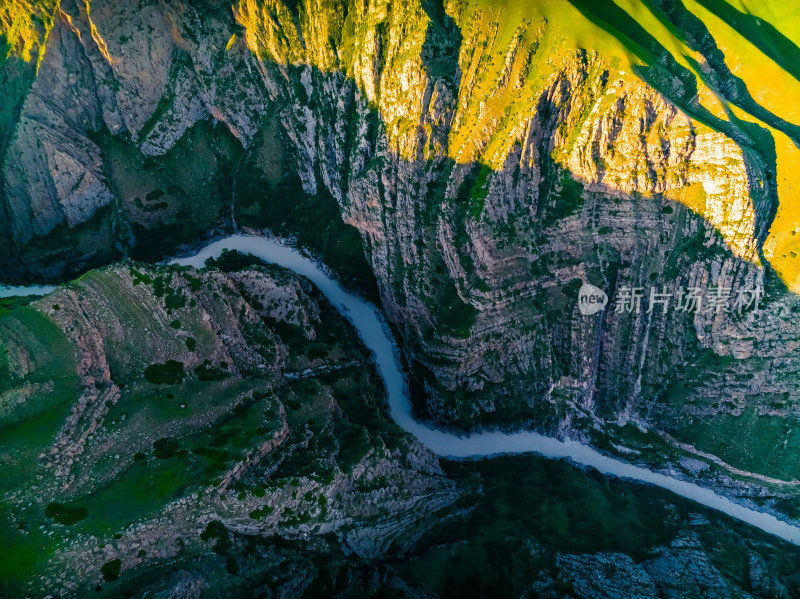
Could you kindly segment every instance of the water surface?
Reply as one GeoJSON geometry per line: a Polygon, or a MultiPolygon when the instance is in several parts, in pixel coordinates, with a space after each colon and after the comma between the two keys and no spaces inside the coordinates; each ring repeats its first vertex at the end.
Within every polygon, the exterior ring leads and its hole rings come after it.
{"type": "Polygon", "coordinates": [[[53,292],[57,287],[44,285],[40,286],[6,286],[0,285],[0,298],[31,296],[41,296],[53,292]]]}

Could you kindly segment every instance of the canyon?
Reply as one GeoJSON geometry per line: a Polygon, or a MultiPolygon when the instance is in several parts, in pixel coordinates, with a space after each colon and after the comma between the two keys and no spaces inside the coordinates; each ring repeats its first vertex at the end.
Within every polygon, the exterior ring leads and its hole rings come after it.
{"type": "MultiPolygon", "coordinates": [[[[788,521],[800,518],[798,455],[800,264],[797,149],[800,133],[797,21],[788,5],[704,0],[637,2],[430,0],[402,2],[243,0],[235,2],[12,0],[0,9],[3,61],[0,67],[0,283],[53,286],[54,296],[32,303],[45,322],[30,334],[50,339],[55,325],[83,358],[62,368],[78,377],[80,390],[56,450],[67,462],[49,467],[68,476],[105,404],[119,402],[117,374],[98,361],[98,340],[110,331],[149,330],[166,344],[137,369],[180,361],[208,376],[221,376],[219,363],[238,364],[232,378],[284,380],[281,360],[299,351],[292,336],[261,371],[250,340],[217,340],[205,366],[170,341],[169,311],[155,325],[129,320],[156,301],[142,292],[155,264],[232,233],[288,236],[303,252],[330,267],[340,282],[380,307],[397,341],[416,421],[451,434],[533,433],[593,448],[605,456],[675,476],[788,521]],[[675,298],[689,288],[708,298],[721,291],[762,290],[759,310],[647,310],[650,291],[675,298]],[[588,282],[612,298],[605,310],[586,316],[578,308],[579,289],[588,282]],[[122,277],[124,294],[102,287],[81,299],[83,280],[122,277]],[[642,311],[616,310],[613,300],[632,288],[643,291],[642,311]],[[84,327],[120,310],[101,335],[84,327]],[[78,284],[79,296],[59,297],[78,284]]],[[[30,375],[19,331],[1,341],[17,370],[3,410],[10,415],[57,384],[46,377],[15,387],[30,375]]],[[[441,508],[458,503],[454,479],[426,452],[420,462],[390,463],[410,489],[441,485],[441,508]]],[[[234,331],[277,319],[246,296],[228,313],[208,312],[217,326],[234,331]]],[[[252,294],[242,275],[190,275],[214,280],[218,293],[252,294]]],[[[591,571],[600,564],[573,557],[559,560],[559,571],[591,571]]],[[[139,339],[126,350],[139,356],[151,341],[139,339]]],[[[27,300],[10,300],[7,310],[28,312],[27,300]]],[[[369,403],[383,402],[372,378],[369,403]]],[[[183,279],[181,297],[193,296],[192,282],[183,279]]],[[[385,555],[389,544],[378,545],[365,555],[385,555]]],[[[402,540],[396,546],[407,551],[418,541],[402,540]]]]}

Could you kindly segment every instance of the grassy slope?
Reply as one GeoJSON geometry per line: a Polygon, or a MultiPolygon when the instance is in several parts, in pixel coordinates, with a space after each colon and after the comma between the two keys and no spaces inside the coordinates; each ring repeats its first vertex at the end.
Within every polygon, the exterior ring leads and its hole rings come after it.
{"type": "MultiPolygon", "coordinates": [[[[32,482],[31,477],[38,467],[40,454],[57,432],[80,393],[78,377],[75,373],[75,352],[65,336],[50,319],[27,305],[9,310],[0,309],[0,360],[7,360],[8,342],[11,338],[32,359],[33,369],[21,379],[0,368],[0,390],[2,399],[3,415],[0,419],[0,437],[3,441],[0,451],[0,464],[3,474],[0,478],[0,497],[5,497],[32,482]],[[8,409],[13,390],[20,390],[29,385],[37,385],[37,390],[24,404],[8,409]]],[[[0,565],[0,580],[6,585],[22,580],[28,575],[37,560],[46,559],[53,551],[53,542],[40,530],[35,528],[28,530],[15,523],[19,508],[0,500],[0,545],[3,549],[0,565]]]]}
{"type": "MultiPolygon", "coordinates": [[[[33,304],[6,302],[0,313],[0,501],[0,585],[11,594],[52,567],[51,559],[86,536],[113,543],[134,525],[165,517],[164,509],[178,499],[212,490],[233,465],[271,438],[288,422],[291,444],[300,443],[312,431],[315,443],[295,459],[291,452],[269,458],[282,467],[260,480],[277,492],[297,477],[310,477],[324,486],[340,471],[351,471],[373,447],[401,447],[403,434],[376,410],[372,399],[382,397],[374,372],[367,365],[366,352],[337,313],[323,301],[312,340],[292,321],[308,304],[287,305],[286,322],[276,318],[262,323],[229,322],[245,309],[245,299],[221,279],[175,269],[137,267],[132,278],[125,267],[92,271],[68,287],[93,306],[93,316],[105,331],[105,349],[114,384],[121,389],[120,399],[109,406],[70,469],[75,481],[64,487],[43,459],[80,395],[73,344],[53,320],[54,311],[68,310],[63,290],[33,304]],[[217,327],[229,332],[242,325],[246,338],[269,365],[288,348],[285,369],[295,371],[327,363],[341,369],[288,383],[270,373],[246,376],[228,372],[235,366],[249,372],[235,354],[231,363],[219,363],[221,347],[217,327]],[[146,369],[164,353],[186,364],[184,380],[158,384],[150,382],[146,369]],[[38,384],[24,403],[12,402],[14,391],[38,384]],[[46,508],[63,503],[66,522],[48,517],[46,508]],[[13,374],[19,355],[32,371],[23,378],[13,374]],[[209,368],[188,366],[209,359],[209,368]],[[339,437],[350,441],[340,447],[339,437]]],[[[292,285],[294,280],[275,268],[257,267],[281,285],[292,285]]],[[[253,483],[234,483],[241,500],[253,493],[253,483]]],[[[208,510],[201,502],[192,513],[193,518],[208,510]]],[[[220,267],[238,269],[255,267],[220,263],[220,267]]]]}
{"type": "MultiPolygon", "coordinates": [[[[795,127],[767,126],[775,139],[777,158],[777,188],[780,203],[766,244],[767,255],[772,265],[791,289],[800,291],[800,239],[797,235],[800,206],[797,192],[800,187],[800,157],[797,146],[798,135],[789,136],[800,122],[800,109],[795,99],[800,95],[800,75],[796,62],[800,51],[796,45],[800,39],[796,11],[787,10],[788,3],[757,2],[737,7],[737,1],[729,6],[722,1],[687,1],[687,7],[704,22],[724,54],[726,63],[732,72],[744,81],[748,91],[758,105],[795,127]]],[[[753,116],[745,113],[743,117],[758,122],[753,116]]]]}
{"type": "MultiPolygon", "coordinates": [[[[776,11],[764,4],[757,3],[765,23],[759,23],[720,0],[701,0],[682,3],[685,7],[705,28],[679,30],[661,10],[632,2],[618,2],[620,6],[648,31],[652,33],[676,61],[690,69],[698,81],[698,96],[702,107],[729,124],[708,123],[726,133],[742,129],[748,134],[751,130],[736,122],[751,123],[764,130],[766,138],[750,136],[766,163],[768,170],[777,171],[777,198],[780,203],[765,246],[765,256],[791,290],[800,291],[800,242],[796,235],[799,205],[796,192],[799,183],[800,167],[797,145],[800,113],[794,100],[800,91],[797,69],[792,58],[799,52],[794,40],[781,38],[770,25],[780,23],[784,31],[797,33],[784,11],[776,11]],[[689,47],[708,34],[722,54],[728,73],[717,71],[715,80],[698,67],[712,57],[689,47]],[[724,87],[733,82],[732,76],[740,79],[737,92],[732,94],[724,87]],[[691,45],[687,41],[687,36],[696,38],[691,45]],[[774,150],[769,147],[774,138],[774,150]]],[[[674,3],[665,3],[665,10],[669,11],[674,3]]]]}

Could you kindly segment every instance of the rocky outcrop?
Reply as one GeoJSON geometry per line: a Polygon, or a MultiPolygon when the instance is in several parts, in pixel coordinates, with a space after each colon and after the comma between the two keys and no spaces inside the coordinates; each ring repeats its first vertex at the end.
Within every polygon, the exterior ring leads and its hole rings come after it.
{"type": "Polygon", "coordinates": [[[677,597],[703,596],[716,597],[788,596],[780,581],[768,576],[764,580],[763,560],[754,554],[750,556],[749,576],[758,581],[750,587],[753,594],[731,583],[717,568],[697,534],[692,531],[686,531],[673,541],[670,547],[659,548],[657,557],[637,563],[624,554],[559,555],[556,559],[562,579],[581,597],[677,597]]]}

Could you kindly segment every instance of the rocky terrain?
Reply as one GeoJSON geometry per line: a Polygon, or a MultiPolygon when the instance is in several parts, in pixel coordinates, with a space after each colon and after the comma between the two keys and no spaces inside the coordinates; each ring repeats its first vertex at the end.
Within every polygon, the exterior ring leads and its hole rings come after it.
{"type": "Polygon", "coordinates": [[[307,281],[237,254],[226,254],[203,272],[186,267],[151,267],[132,263],[94,271],[38,301],[10,300],[0,313],[2,430],[0,539],[4,548],[0,569],[7,596],[161,596],[165,597],[270,596],[461,596],[470,589],[490,595],[499,587],[534,596],[562,596],[571,589],[580,596],[639,596],[654,589],[689,596],[699,589],[716,588],[721,595],[784,597],[800,588],[793,562],[798,550],[663,492],[580,472],[571,466],[532,458],[502,458],[488,462],[454,464],[440,461],[390,421],[379,378],[356,334],[307,281]]]}
{"type": "MultiPolygon", "coordinates": [[[[0,270],[3,282],[64,282],[91,271],[43,304],[19,308],[49,332],[2,328],[16,382],[4,395],[2,417],[11,417],[41,395],[64,410],[44,457],[28,455],[45,476],[22,502],[56,491],[75,501],[136,465],[132,454],[154,452],[158,440],[199,433],[249,397],[265,412],[276,395],[274,434],[248,438],[236,464],[188,453],[194,469],[210,460],[216,469],[202,485],[180,493],[196,529],[218,520],[238,535],[277,526],[274,515],[252,520],[253,501],[207,500],[207,488],[237,495],[245,479],[259,480],[269,456],[305,441],[278,391],[320,398],[309,416],[319,426],[337,413],[336,380],[356,376],[350,367],[330,370],[312,390],[285,374],[367,358],[318,353],[311,310],[301,339],[274,340],[276,316],[257,294],[276,294],[240,273],[202,275],[220,297],[200,298],[192,280],[142,266],[93,270],[128,258],[152,264],[188,244],[237,228],[288,235],[383,308],[402,345],[417,415],[449,429],[528,428],[582,440],[617,456],[693,479],[792,518],[798,518],[798,373],[800,369],[798,167],[799,22],[788,5],[747,2],[746,9],[721,0],[635,2],[428,0],[405,2],[242,0],[237,2],[136,0],[132,2],[10,0],[0,10],[0,97],[0,270]],[[171,361],[183,363],[181,386],[208,385],[228,403],[204,408],[187,430],[165,421],[130,454],[127,439],[143,435],[132,415],[114,414],[128,393],[156,398],[144,374],[171,375],[171,361]],[[675,298],[691,287],[710,300],[719,291],[764,290],[758,310],[648,308],[651,290],[675,298]],[[33,376],[24,339],[44,336],[78,349],[76,365],[42,361],[61,375],[33,376]],[[607,310],[587,317],[578,310],[578,290],[587,281],[611,297],[607,310]],[[632,287],[642,289],[641,311],[615,311],[616,298],[632,287]],[[117,418],[118,440],[96,436],[100,426],[117,418]]],[[[428,456],[397,463],[397,444],[340,477],[348,482],[390,466],[411,505],[426,484],[437,509],[457,502],[458,491],[428,456]]],[[[650,588],[679,547],[695,547],[694,532],[675,529],[646,568],[636,556],[633,579],[650,588]]],[[[395,537],[404,550],[421,532],[399,517],[352,543],[384,556],[395,537]]],[[[618,548],[602,557],[560,557],[549,563],[561,573],[600,571],[618,548]]],[[[333,481],[300,492],[328,498],[325,522],[362,522],[367,512],[335,514],[333,481]]],[[[46,579],[55,586],[96,577],[108,549],[90,571],[46,579]]],[[[274,297],[285,306],[318,301],[306,290],[274,297]]],[[[357,385],[377,406],[381,389],[371,375],[357,385]]],[[[98,530],[89,528],[72,552],[97,543],[98,530]]],[[[738,573],[762,567],[750,554],[738,561],[738,573]]],[[[203,583],[188,573],[179,583],[191,589],[203,583]]],[[[324,524],[341,537],[344,524],[324,524]]],[[[129,549],[120,564],[136,564],[129,549]]]]}
{"type": "Polygon", "coordinates": [[[213,547],[233,571],[240,556],[223,548],[229,533],[245,538],[275,536],[302,541],[313,537],[342,545],[340,550],[365,558],[385,553],[390,545],[403,549],[427,529],[438,511],[452,505],[461,493],[445,476],[436,459],[391,424],[382,406],[383,391],[365,350],[331,307],[305,281],[262,266],[231,272],[117,267],[94,272],[42,300],[5,311],[0,319],[3,351],[3,512],[4,580],[20,581],[34,569],[40,576],[28,590],[77,594],[142,565],[162,565],[205,555],[213,547]]]}

